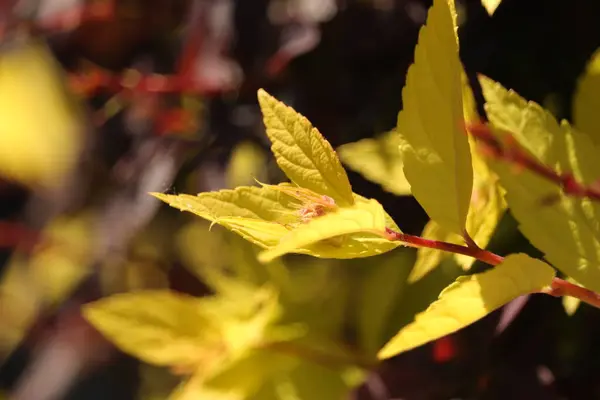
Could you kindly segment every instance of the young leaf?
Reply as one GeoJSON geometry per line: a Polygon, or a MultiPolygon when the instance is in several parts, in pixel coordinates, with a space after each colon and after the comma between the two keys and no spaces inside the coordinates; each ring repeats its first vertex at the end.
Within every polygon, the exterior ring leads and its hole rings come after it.
{"type": "Polygon", "coordinates": [[[337,150],[342,161],[350,167],[361,174],[367,179],[381,185],[383,189],[399,196],[406,196],[411,194],[410,189],[410,185],[404,176],[402,159],[399,149],[400,141],[396,131],[392,130],[374,138],[363,139],[359,141],[342,145],[337,150]]]}
{"type": "Polygon", "coordinates": [[[468,140],[463,128],[464,124],[461,79],[462,68],[459,58],[456,30],[456,14],[453,0],[435,0],[429,12],[426,24],[420,31],[419,39],[415,52],[415,62],[408,70],[406,87],[402,91],[403,109],[399,114],[397,130],[402,138],[400,148],[404,162],[404,172],[411,186],[412,193],[432,219],[448,231],[463,235],[471,195],[473,175],[468,140]]]}
{"type": "Polygon", "coordinates": [[[454,332],[480,319],[518,296],[540,290],[550,284],[555,274],[553,269],[544,262],[532,258],[524,254],[512,254],[496,267],[483,273],[458,278],[456,282],[444,289],[437,300],[429,306],[427,310],[417,315],[412,323],[403,328],[378,354],[381,359],[388,358],[454,332]]]}
{"type": "MultiPolygon", "coordinates": [[[[545,253],[546,259],[566,274],[592,290],[600,291],[600,205],[588,198],[580,198],[564,194],[561,187],[527,170],[516,172],[512,165],[502,160],[488,162],[500,178],[500,182],[507,192],[507,201],[511,211],[519,223],[519,228],[532,244],[545,253]]],[[[587,185],[594,184],[600,177],[600,160],[597,156],[598,150],[589,137],[574,130],[564,121],[560,126],[552,116],[535,103],[526,101],[512,91],[508,91],[489,79],[481,78],[489,119],[494,127],[508,130],[517,140],[519,145],[525,148],[541,163],[562,173],[572,173],[575,179],[587,185]]]]}
{"type": "Polygon", "coordinates": [[[85,317],[102,333],[124,351],[148,363],[164,366],[193,366],[198,364],[204,359],[217,356],[215,352],[220,339],[220,333],[212,316],[204,312],[197,298],[166,291],[143,291],[139,292],[114,295],[85,306],[83,310],[85,317]]]}
{"type": "Polygon", "coordinates": [[[353,204],[352,190],[346,174],[334,150],[317,129],[303,116],[284,104],[277,100],[261,89],[258,93],[258,98],[266,128],[266,132],[272,143],[272,150],[280,167],[294,184],[333,198],[340,207],[348,206],[353,204]]]}
{"type": "Polygon", "coordinates": [[[268,262],[287,253],[296,252],[307,253],[317,257],[334,258],[349,258],[364,257],[385,252],[397,247],[399,243],[393,242],[377,236],[384,236],[386,228],[385,212],[380,204],[373,199],[368,202],[357,202],[354,206],[342,208],[335,212],[314,219],[307,223],[293,230],[287,235],[283,237],[277,246],[260,254],[258,259],[262,262],[268,262]],[[327,242],[322,241],[333,238],[340,239],[327,242]]]}
{"type": "Polygon", "coordinates": [[[600,48],[592,56],[583,75],[579,78],[575,94],[573,100],[573,117],[574,125],[581,131],[590,135],[596,145],[600,145],[600,120],[598,113],[600,106],[600,48]]]}
{"type": "Polygon", "coordinates": [[[82,134],[83,126],[76,102],[67,91],[58,63],[54,60],[50,51],[43,43],[34,42],[2,47],[0,54],[0,73],[3,77],[0,81],[0,175],[30,186],[56,186],[74,166],[82,146],[83,138],[82,134]]]}

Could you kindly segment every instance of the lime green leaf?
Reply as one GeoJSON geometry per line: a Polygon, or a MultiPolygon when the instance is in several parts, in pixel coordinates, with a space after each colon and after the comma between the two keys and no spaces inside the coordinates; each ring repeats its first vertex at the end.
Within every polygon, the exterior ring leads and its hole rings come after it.
{"type": "Polygon", "coordinates": [[[368,202],[357,202],[353,207],[340,208],[339,210],[314,219],[307,223],[293,230],[281,240],[277,246],[260,254],[258,259],[262,262],[268,262],[287,253],[295,252],[306,253],[314,256],[328,258],[349,258],[364,257],[385,252],[397,247],[399,243],[389,241],[381,237],[385,235],[386,225],[385,212],[380,204],[373,199],[368,202]]]}
{"type": "Polygon", "coordinates": [[[0,73],[3,77],[0,81],[0,175],[27,185],[56,186],[74,166],[82,146],[83,139],[82,121],[76,104],[67,92],[58,64],[53,58],[48,48],[42,43],[35,42],[3,47],[0,53],[0,73]]]}
{"type": "Polygon", "coordinates": [[[142,291],[133,293],[119,294],[86,305],[83,310],[85,317],[103,334],[120,348],[148,363],[165,366],[190,366],[198,364],[202,358],[211,356],[209,348],[216,346],[220,337],[214,320],[201,309],[198,299],[181,294],[165,291],[142,291]]]}
{"type": "Polygon", "coordinates": [[[380,359],[388,358],[454,332],[480,319],[518,296],[540,290],[550,284],[555,274],[553,269],[542,261],[534,259],[524,254],[512,254],[496,267],[483,273],[459,278],[457,281],[442,291],[438,300],[431,304],[426,311],[415,316],[415,321],[403,328],[379,353],[380,359]]]}
{"type": "MultiPolygon", "coordinates": [[[[512,165],[500,160],[488,163],[500,177],[500,182],[507,192],[506,198],[512,213],[520,224],[519,228],[532,244],[545,253],[546,259],[567,275],[594,291],[600,290],[600,205],[589,199],[564,195],[559,186],[527,170],[516,172],[512,165]]],[[[515,93],[507,90],[487,78],[481,78],[489,119],[494,127],[509,130],[523,148],[527,149],[539,162],[559,172],[573,173],[575,179],[587,185],[594,184],[600,177],[600,161],[597,148],[588,137],[574,130],[564,121],[560,126],[551,115],[533,102],[527,102],[515,93]]],[[[503,133],[494,131],[499,135],[503,133]]]]}
{"type": "Polygon", "coordinates": [[[378,351],[388,338],[386,336],[391,314],[396,304],[403,294],[407,277],[414,262],[414,251],[410,249],[401,249],[365,260],[364,273],[360,279],[361,287],[358,300],[360,307],[356,307],[358,337],[363,348],[369,355],[374,354],[378,351]]]}
{"type": "Polygon", "coordinates": [[[500,4],[502,0],[482,0],[482,4],[490,16],[492,16],[497,8],[500,4]]]}
{"type": "Polygon", "coordinates": [[[574,125],[581,131],[590,135],[596,145],[600,145],[600,119],[597,112],[600,108],[600,48],[592,56],[583,75],[579,78],[573,101],[573,115],[574,125]]]}
{"type": "Polygon", "coordinates": [[[429,12],[427,22],[420,32],[418,44],[415,51],[415,63],[408,69],[407,82],[402,94],[403,108],[398,117],[397,129],[401,137],[400,148],[404,162],[404,172],[411,185],[412,193],[431,218],[447,230],[462,235],[465,225],[471,194],[473,176],[468,140],[463,128],[464,124],[461,79],[462,68],[459,58],[456,30],[456,14],[453,1],[435,0],[429,12]]]}
{"type": "Polygon", "coordinates": [[[397,131],[393,130],[374,138],[363,139],[357,142],[342,145],[337,150],[342,161],[354,170],[360,173],[367,179],[381,185],[387,191],[400,196],[410,195],[410,185],[404,176],[402,159],[398,147],[400,143],[397,131]]]}
{"type": "Polygon", "coordinates": [[[299,186],[330,197],[334,199],[338,205],[343,207],[353,204],[352,190],[345,171],[332,147],[304,116],[297,113],[291,108],[280,102],[261,89],[258,93],[258,97],[267,133],[272,143],[272,150],[280,167],[290,179],[293,182],[299,186]]]}
{"type": "MultiPolygon", "coordinates": [[[[482,248],[486,247],[490,240],[500,219],[505,211],[506,206],[501,189],[497,182],[497,177],[489,168],[477,151],[475,140],[468,140],[472,156],[473,178],[473,185],[469,209],[466,221],[466,231],[476,244],[482,248]]],[[[464,255],[454,254],[428,248],[418,248],[417,259],[409,277],[409,282],[416,282],[438,266],[443,259],[449,257],[454,257],[459,265],[465,270],[469,270],[475,259],[464,255]]],[[[446,230],[431,219],[426,225],[421,236],[428,239],[442,241],[457,244],[464,244],[463,238],[458,234],[446,230]]],[[[475,100],[466,76],[462,75],[463,110],[465,121],[472,122],[478,122],[480,118],[477,112],[475,100]]]]}

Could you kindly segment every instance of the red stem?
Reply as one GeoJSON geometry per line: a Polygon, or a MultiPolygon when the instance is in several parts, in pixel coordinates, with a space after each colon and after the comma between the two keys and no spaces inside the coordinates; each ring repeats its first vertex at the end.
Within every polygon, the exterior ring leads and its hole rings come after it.
{"type": "Polygon", "coordinates": [[[482,123],[468,124],[467,131],[482,143],[485,147],[487,154],[495,158],[500,159],[531,171],[539,176],[560,186],[565,194],[575,197],[586,197],[600,201],[600,189],[591,186],[587,186],[582,183],[577,181],[571,173],[559,173],[547,166],[542,164],[532,156],[519,147],[516,141],[509,135],[504,144],[494,135],[489,126],[482,123]]]}
{"type": "Polygon", "coordinates": [[[504,258],[491,252],[482,249],[478,247],[474,247],[459,245],[451,243],[427,239],[417,236],[396,232],[386,227],[386,235],[389,240],[395,240],[400,241],[412,247],[422,247],[436,249],[442,251],[465,255],[472,257],[490,265],[495,266],[502,262],[504,258]]]}

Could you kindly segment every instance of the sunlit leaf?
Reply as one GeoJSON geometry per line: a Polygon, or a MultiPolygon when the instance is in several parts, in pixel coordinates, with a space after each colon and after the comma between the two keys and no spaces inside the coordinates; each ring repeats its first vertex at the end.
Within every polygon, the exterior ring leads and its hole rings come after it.
{"type": "MultiPolygon", "coordinates": [[[[484,249],[488,244],[500,219],[504,213],[506,206],[501,188],[497,182],[497,177],[489,168],[478,152],[474,139],[469,141],[472,156],[473,176],[473,186],[466,223],[466,231],[476,244],[484,249]]],[[[447,257],[454,257],[464,270],[469,270],[475,260],[473,257],[445,252],[429,248],[419,248],[417,254],[417,260],[409,278],[409,282],[415,282],[437,267],[442,260],[447,257]]],[[[429,239],[458,244],[465,244],[464,239],[459,235],[442,228],[436,221],[430,220],[426,225],[421,236],[429,239]]],[[[463,109],[465,121],[470,122],[478,122],[480,118],[477,112],[476,105],[472,91],[465,76],[463,76],[463,109]]]]}
{"type": "Polygon", "coordinates": [[[600,48],[592,56],[583,75],[579,78],[573,100],[573,119],[575,127],[581,131],[589,135],[596,145],[600,145],[600,118],[597,113],[600,108],[600,48]]]}
{"type": "Polygon", "coordinates": [[[429,12],[426,24],[420,31],[419,39],[415,52],[415,62],[409,69],[405,87],[402,94],[403,109],[398,116],[397,130],[401,138],[400,148],[404,162],[404,173],[411,186],[412,193],[432,219],[448,231],[462,235],[465,225],[471,194],[473,177],[470,152],[464,125],[461,80],[462,67],[459,58],[456,30],[456,14],[453,1],[435,0],[429,12]]]}
{"type": "Polygon", "coordinates": [[[399,149],[400,141],[396,131],[393,130],[372,138],[363,139],[359,141],[342,145],[337,150],[342,161],[354,170],[360,173],[367,179],[381,185],[385,190],[397,195],[402,196],[410,195],[410,185],[404,175],[402,158],[399,149]]]}
{"type": "MultiPolygon", "coordinates": [[[[490,160],[489,164],[500,178],[500,182],[507,192],[506,198],[512,213],[519,223],[519,228],[532,244],[544,253],[547,260],[567,275],[593,290],[600,291],[600,205],[589,199],[565,195],[559,185],[551,182],[525,169],[518,171],[508,162],[501,160],[490,160]]],[[[573,129],[565,122],[559,125],[552,115],[533,102],[528,102],[513,92],[486,78],[481,79],[489,119],[494,127],[503,129],[511,133],[521,147],[526,149],[541,163],[561,173],[571,173],[580,182],[587,185],[594,184],[600,177],[600,160],[597,156],[598,150],[589,137],[573,129]]],[[[502,141],[503,131],[493,130],[502,141]]]]}
{"type": "Polygon", "coordinates": [[[389,241],[381,237],[385,235],[386,225],[385,213],[378,201],[372,200],[368,202],[357,202],[354,206],[342,208],[335,212],[314,219],[307,223],[293,230],[287,235],[283,237],[277,246],[260,254],[258,259],[262,262],[268,262],[287,253],[294,252],[301,252],[320,257],[333,258],[349,258],[362,257],[382,253],[397,247],[399,243],[389,241]]]}
{"type": "Polygon", "coordinates": [[[480,319],[518,296],[540,290],[550,284],[555,274],[553,269],[544,262],[532,258],[524,254],[512,254],[496,267],[483,273],[462,277],[441,292],[438,300],[431,304],[428,309],[416,316],[414,321],[402,329],[379,353],[380,358],[388,358],[454,332],[480,319]]]}
{"type": "Polygon", "coordinates": [[[267,133],[272,143],[272,150],[280,167],[290,179],[297,185],[334,199],[338,205],[343,206],[352,205],[354,201],[351,187],[346,174],[335,152],[331,146],[306,118],[260,89],[258,93],[258,97],[267,133]]]}
{"type": "Polygon", "coordinates": [[[501,2],[501,0],[482,0],[482,4],[490,16],[492,16],[501,2]]]}
{"type": "Polygon", "coordinates": [[[82,121],[76,104],[67,92],[58,64],[53,58],[48,48],[41,42],[31,42],[2,47],[0,58],[0,175],[27,185],[56,186],[74,166],[82,146],[82,121]]]}

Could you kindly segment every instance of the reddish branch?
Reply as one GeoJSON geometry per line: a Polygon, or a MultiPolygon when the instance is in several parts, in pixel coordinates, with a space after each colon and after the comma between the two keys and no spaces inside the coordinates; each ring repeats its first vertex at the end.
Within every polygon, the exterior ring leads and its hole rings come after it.
{"type": "Polygon", "coordinates": [[[573,175],[569,173],[559,173],[547,166],[542,164],[532,156],[521,148],[512,136],[506,136],[506,140],[502,141],[497,138],[488,126],[482,123],[475,123],[468,126],[468,132],[474,136],[482,145],[486,154],[497,159],[504,160],[512,164],[530,171],[560,186],[565,194],[575,197],[588,197],[595,200],[600,200],[600,189],[592,186],[587,186],[577,181],[573,175]]]}

